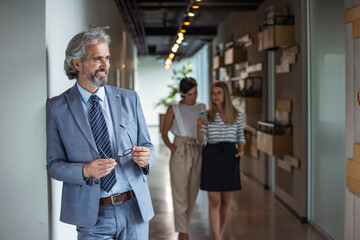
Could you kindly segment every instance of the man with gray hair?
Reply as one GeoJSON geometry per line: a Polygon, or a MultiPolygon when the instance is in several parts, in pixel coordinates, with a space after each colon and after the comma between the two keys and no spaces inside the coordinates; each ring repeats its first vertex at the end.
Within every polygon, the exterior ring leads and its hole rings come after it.
{"type": "Polygon", "coordinates": [[[47,171],[51,177],[63,182],[61,210],[60,221],[77,226],[78,239],[121,239],[125,240],[148,239],[148,223],[154,214],[147,182],[147,177],[154,159],[154,148],[151,142],[138,96],[135,92],[106,85],[110,66],[110,55],[109,50],[110,38],[101,28],[94,28],[78,34],[72,38],[67,47],[64,68],[69,79],[77,79],[76,84],[62,94],[47,101],[47,171]]]}

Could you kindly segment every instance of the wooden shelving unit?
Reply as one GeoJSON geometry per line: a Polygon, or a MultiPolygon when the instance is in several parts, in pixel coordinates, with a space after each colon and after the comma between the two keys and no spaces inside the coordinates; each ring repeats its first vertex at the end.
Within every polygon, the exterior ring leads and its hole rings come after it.
{"type": "Polygon", "coordinates": [[[293,46],[295,41],[294,30],[294,16],[290,15],[276,15],[268,19],[259,26],[258,39],[258,51],[273,50],[278,48],[285,47],[293,46]]]}
{"type": "Polygon", "coordinates": [[[233,105],[242,112],[246,114],[257,114],[262,112],[262,77],[246,77],[244,78],[238,77],[232,79],[233,83],[232,90],[233,95],[232,99],[233,105]]]}
{"type": "Polygon", "coordinates": [[[270,122],[266,122],[260,121],[258,122],[257,141],[257,148],[261,151],[266,153],[270,155],[281,157],[287,155],[292,155],[293,151],[293,142],[292,129],[292,125],[286,124],[281,124],[270,122]],[[284,131],[284,133],[279,134],[279,131],[284,131]],[[264,130],[265,127],[269,130],[264,130]]]}

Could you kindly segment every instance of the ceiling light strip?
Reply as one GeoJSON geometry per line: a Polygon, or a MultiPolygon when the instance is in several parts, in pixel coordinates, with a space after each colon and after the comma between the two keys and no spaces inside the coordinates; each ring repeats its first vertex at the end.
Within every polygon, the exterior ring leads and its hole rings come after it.
{"type": "Polygon", "coordinates": [[[190,2],[187,7],[183,18],[181,24],[178,29],[177,34],[177,35],[174,39],[174,43],[172,46],[171,51],[165,61],[165,69],[169,69],[172,63],[176,53],[178,50],[185,37],[186,29],[187,28],[191,25],[190,19],[189,17],[193,18],[195,15],[195,10],[196,12],[200,8],[199,3],[203,1],[201,0],[190,0],[190,2]]]}

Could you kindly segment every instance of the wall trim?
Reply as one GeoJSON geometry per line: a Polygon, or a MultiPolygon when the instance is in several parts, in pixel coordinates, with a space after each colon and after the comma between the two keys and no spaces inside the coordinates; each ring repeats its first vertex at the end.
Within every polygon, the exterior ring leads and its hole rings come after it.
{"type": "Polygon", "coordinates": [[[240,170],[251,180],[258,184],[263,188],[266,190],[269,190],[270,189],[268,184],[264,184],[258,179],[253,175],[246,169],[244,167],[240,167],[240,170]]]}
{"type": "Polygon", "coordinates": [[[295,216],[295,218],[299,220],[301,224],[307,224],[308,222],[308,221],[307,217],[303,216],[301,216],[293,209],[287,204],[278,196],[275,193],[274,195],[275,199],[284,207],[294,216],[295,216]]]}
{"type": "Polygon", "coordinates": [[[336,240],[328,234],[323,230],[315,223],[311,221],[309,221],[309,226],[320,235],[324,238],[330,240],[336,240]]]}

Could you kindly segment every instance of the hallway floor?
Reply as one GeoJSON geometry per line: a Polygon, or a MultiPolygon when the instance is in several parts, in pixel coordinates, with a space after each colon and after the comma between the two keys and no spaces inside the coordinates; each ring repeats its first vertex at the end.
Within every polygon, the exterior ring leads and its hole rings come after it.
{"type": "MultiPolygon", "coordinates": [[[[308,224],[302,224],[275,200],[271,191],[264,190],[261,186],[249,179],[246,175],[241,174],[242,190],[234,193],[232,203],[230,220],[224,235],[224,240],[323,240],[327,239],[320,235],[308,224]]],[[[169,160],[170,152],[167,147],[163,144],[159,131],[157,127],[148,128],[156,151],[156,161],[152,167],[148,182],[150,189],[155,212],[155,216],[150,222],[150,240],[176,240],[178,235],[174,231],[173,212],[169,170],[169,160]]],[[[208,216],[208,201],[206,191],[199,191],[198,197],[193,212],[189,233],[191,240],[211,240],[213,239],[208,216]]]]}

